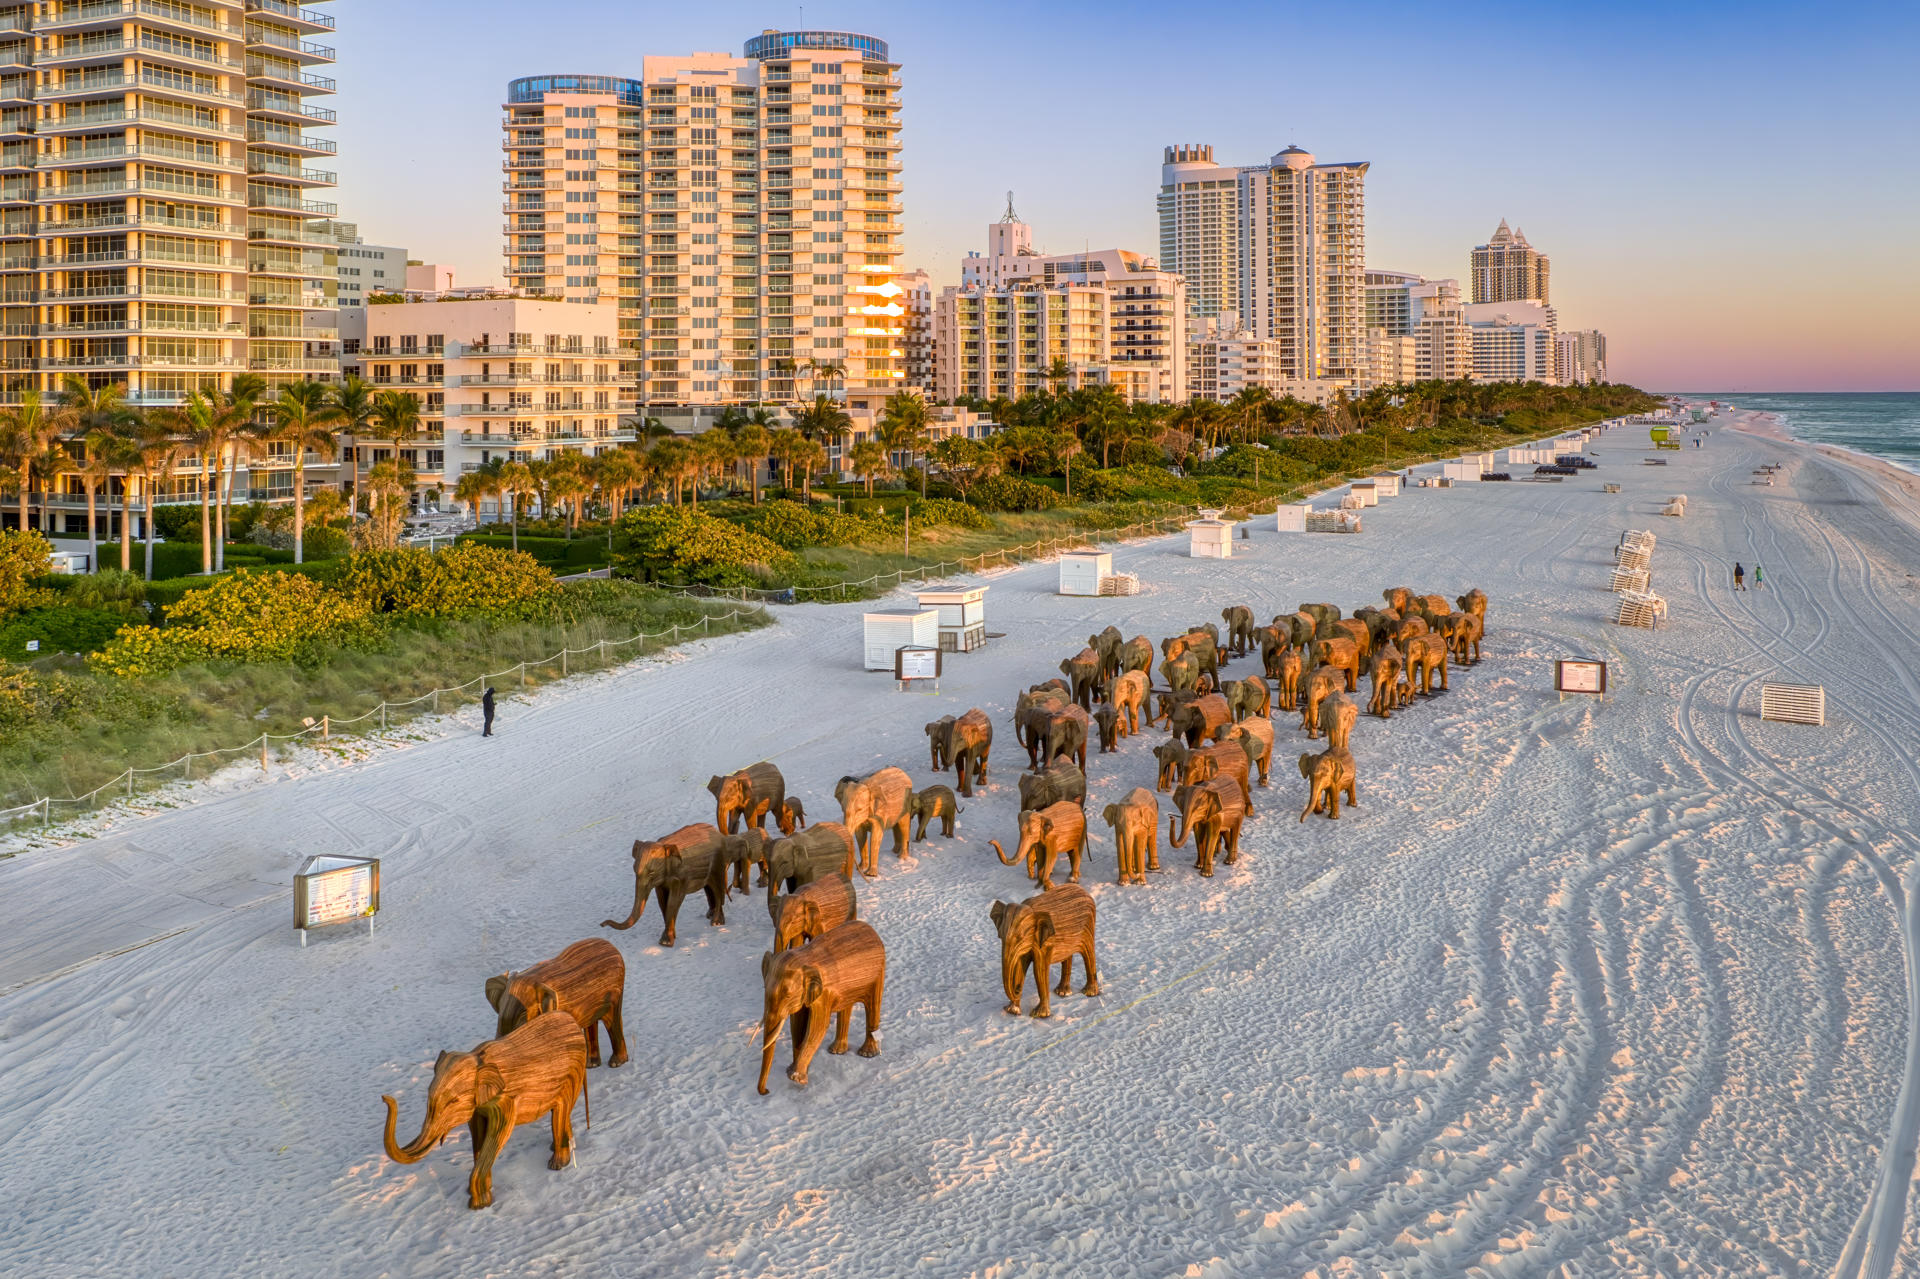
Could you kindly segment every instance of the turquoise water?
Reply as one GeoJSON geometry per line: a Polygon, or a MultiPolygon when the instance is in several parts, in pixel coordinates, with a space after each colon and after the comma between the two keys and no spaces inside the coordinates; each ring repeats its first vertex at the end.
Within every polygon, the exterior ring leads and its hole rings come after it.
{"type": "Polygon", "coordinates": [[[1920,472],[1920,393],[1778,393],[1681,392],[1691,403],[1714,399],[1745,409],[1759,409],[1776,414],[1786,430],[1796,438],[1844,447],[1879,457],[1909,470],[1920,472]]]}

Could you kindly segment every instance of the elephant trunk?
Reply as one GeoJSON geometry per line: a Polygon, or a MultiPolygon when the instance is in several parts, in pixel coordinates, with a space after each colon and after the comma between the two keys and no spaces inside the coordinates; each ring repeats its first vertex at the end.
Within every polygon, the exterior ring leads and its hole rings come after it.
{"type": "Polygon", "coordinates": [[[778,1019],[774,1018],[763,1026],[763,1049],[762,1062],[757,1084],[758,1094],[764,1096],[769,1093],[768,1084],[778,1044],[778,1019]]]}
{"type": "Polygon", "coordinates": [[[1019,859],[1019,853],[1011,858],[1005,854],[999,841],[995,840],[989,840],[989,844],[993,848],[1003,865],[1014,865],[1019,859]]]}
{"type": "Polygon", "coordinates": [[[632,928],[639,920],[643,914],[649,888],[647,882],[642,876],[636,875],[634,897],[630,915],[622,923],[609,919],[602,921],[602,926],[624,931],[632,928]]]}
{"type": "Polygon", "coordinates": [[[398,1108],[396,1100],[390,1096],[383,1096],[387,1111],[384,1133],[384,1144],[386,1153],[391,1160],[403,1164],[413,1164],[425,1157],[437,1143],[441,1134],[434,1133],[430,1125],[432,1110],[431,1104],[420,1134],[414,1141],[403,1148],[396,1143],[396,1129],[398,1108]]]}
{"type": "Polygon", "coordinates": [[[1177,811],[1169,816],[1169,839],[1174,848],[1183,847],[1186,834],[1184,823],[1184,813],[1177,811]]]}

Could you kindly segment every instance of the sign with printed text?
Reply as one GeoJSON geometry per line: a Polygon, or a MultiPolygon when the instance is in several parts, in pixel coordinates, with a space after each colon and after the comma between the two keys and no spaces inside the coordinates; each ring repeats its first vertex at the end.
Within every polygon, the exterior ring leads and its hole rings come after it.
{"type": "Polygon", "coordinates": [[[935,647],[902,647],[895,650],[895,678],[902,682],[920,679],[938,679],[941,674],[941,650],[935,647]]]}
{"type": "Polygon", "coordinates": [[[380,860],[328,855],[309,857],[296,874],[294,899],[295,927],[302,930],[327,926],[373,916],[379,910],[380,860]]]}
{"type": "Polygon", "coordinates": [[[1607,663],[1599,660],[1573,659],[1564,659],[1556,662],[1555,690],[1563,694],[1570,693],[1604,695],[1607,687],[1607,663]]]}

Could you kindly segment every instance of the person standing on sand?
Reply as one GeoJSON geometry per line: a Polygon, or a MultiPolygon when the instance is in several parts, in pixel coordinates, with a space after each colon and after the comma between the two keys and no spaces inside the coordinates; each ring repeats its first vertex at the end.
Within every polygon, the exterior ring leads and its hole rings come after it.
{"type": "Polygon", "coordinates": [[[1734,587],[1737,590],[1745,590],[1744,579],[1744,571],[1743,566],[1737,561],[1733,571],[1734,587]]]}
{"type": "Polygon", "coordinates": [[[1757,562],[1754,572],[1754,585],[1755,589],[1763,589],[1763,566],[1757,562]]]}
{"type": "Polygon", "coordinates": [[[483,737],[491,737],[493,733],[493,725],[495,714],[495,689],[490,686],[484,692],[482,702],[484,721],[483,737]]]}

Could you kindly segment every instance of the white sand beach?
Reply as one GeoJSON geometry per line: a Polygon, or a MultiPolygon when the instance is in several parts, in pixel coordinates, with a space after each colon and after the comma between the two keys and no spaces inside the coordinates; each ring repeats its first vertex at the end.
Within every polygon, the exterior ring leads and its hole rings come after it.
{"type": "Polygon", "coordinates": [[[989,647],[948,661],[939,696],[906,694],[859,667],[860,605],[779,608],[778,625],[503,704],[497,739],[450,733],[289,778],[236,781],[63,847],[31,847],[0,867],[0,1275],[65,1276],[1263,1276],[1846,1276],[1920,1271],[1920,1215],[1908,1201],[1920,1121],[1920,891],[1920,491],[1843,454],[1765,435],[1744,414],[1657,468],[1633,427],[1595,442],[1599,470],[1564,481],[1415,489],[1368,512],[1360,536],[1276,534],[1267,520],[1226,561],[1187,558],[1184,537],[1117,548],[1137,598],[1060,598],[1052,563],[988,574],[989,647]],[[1163,874],[1120,888],[1100,807],[1153,780],[1153,730],[1088,763],[1102,995],[1058,997],[1049,1022],[1004,1014],[990,904],[1033,891],[985,845],[1013,838],[1019,768],[1011,702],[1105,625],[1157,639],[1245,602],[1261,621],[1310,600],[1354,609],[1394,586],[1491,596],[1484,661],[1452,671],[1450,692],[1354,730],[1360,806],[1300,823],[1299,720],[1276,711],[1275,768],[1235,865],[1204,881],[1160,829],[1163,874]],[[725,929],[683,909],[677,949],[659,949],[655,907],[627,934],[598,927],[632,902],[631,841],[714,817],[708,775],[771,758],[815,819],[836,818],[835,779],[896,763],[930,784],[924,722],[978,705],[997,721],[990,789],[964,804],[955,841],[932,838],[858,888],[890,955],[880,1057],[818,1056],[808,1085],[754,1092],[767,918],[758,896],[730,902],[725,929]],[[381,1153],[382,1092],[398,1096],[403,1139],[418,1127],[435,1055],[492,1035],[483,981],[599,934],[626,955],[628,1066],[595,1070],[575,1168],[551,1173],[544,1125],[521,1128],[494,1169],[494,1208],[469,1211],[465,1133],[409,1168],[381,1153]],[[337,928],[301,949],[289,925],[293,868],[320,851],[381,857],[384,901],[376,930],[337,928]],[[1654,580],[1671,617],[1653,632],[1609,625],[1611,548],[1628,527],[1655,531],[1654,580]],[[1758,685],[1771,678],[1826,686],[1826,727],[1761,722],[1758,685]],[[1555,697],[1554,658],[1607,659],[1606,701],[1555,697]],[[1764,567],[1764,590],[1733,591],[1734,562],[1764,567]],[[1684,519],[1657,514],[1675,493],[1690,497],[1684,519]],[[1785,464],[1772,488],[1750,482],[1767,462],[1785,464]]]}

